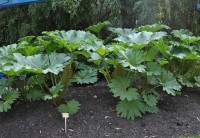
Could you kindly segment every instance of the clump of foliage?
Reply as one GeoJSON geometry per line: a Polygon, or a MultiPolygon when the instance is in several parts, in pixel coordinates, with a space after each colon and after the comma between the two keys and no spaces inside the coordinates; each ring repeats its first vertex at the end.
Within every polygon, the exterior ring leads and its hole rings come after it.
{"type": "Polygon", "coordinates": [[[170,27],[160,24],[154,24],[138,27],[140,28],[132,29],[110,28],[110,31],[117,35],[111,42],[111,44],[104,45],[103,48],[98,49],[91,55],[91,60],[99,66],[99,70],[106,78],[109,87],[114,96],[120,100],[116,107],[117,113],[120,117],[131,119],[135,119],[136,117],[140,117],[147,112],[153,113],[158,111],[157,104],[160,96],[156,89],[156,88],[160,87],[169,94],[175,96],[178,91],[183,91],[183,88],[190,88],[194,89],[198,87],[199,65],[200,56],[199,55],[199,37],[193,36],[191,32],[184,30],[175,30],[170,33],[166,33],[170,31],[170,27]],[[189,33],[186,36],[185,32],[189,33]]]}
{"type": "Polygon", "coordinates": [[[78,111],[80,107],[80,103],[74,100],[65,102],[65,96],[70,85],[74,83],[79,84],[94,84],[98,79],[98,73],[103,74],[114,97],[118,98],[119,101],[116,107],[117,114],[121,117],[129,119],[134,119],[141,116],[146,113],[154,113],[158,111],[157,105],[160,95],[156,88],[160,88],[168,94],[175,96],[179,92],[185,90],[198,89],[200,85],[200,51],[199,47],[200,41],[200,37],[195,36],[187,30],[171,30],[167,25],[157,24],[143,26],[134,29],[108,28],[111,33],[107,39],[102,40],[101,34],[102,30],[106,28],[109,22],[104,22],[87,28],[88,31],[76,30],[43,32],[43,35],[38,37],[32,36],[25,37],[20,39],[19,43],[6,46],[0,48],[0,72],[6,73],[6,78],[2,79],[0,95],[0,111],[3,112],[8,110],[17,99],[34,101],[43,99],[57,107],[59,112],[68,112],[72,115],[78,111]]]}
{"type": "MultiPolygon", "coordinates": [[[[3,88],[1,94],[2,98],[5,102],[2,101],[2,104],[7,103],[12,104],[16,98],[20,97],[22,101],[23,100],[31,100],[33,101],[43,99],[48,101],[55,106],[59,106],[59,104],[63,103],[67,90],[71,83],[73,77],[73,82],[84,84],[93,83],[97,81],[97,69],[85,64],[81,59],[88,56],[88,52],[84,51],[83,48],[87,46],[91,45],[95,42],[102,42],[99,40],[95,40],[95,36],[89,32],[81,31],[69,30],[71,31],[64,31],[44,32],[45,35],[37,37],[31,36],[26,37],[20,39],[18,44],[9,45],[0,48],[0,58],[1,62],[0,67],[0,71],[4,73],[7,77],[6,76],[5,80],[13,80],[7,85],[2,85],[3,88]],[[77,61],[80,65],[81,63],[88,67],[81,68],[77,66],[77,61]],[[7,95],[7,93],[15,93],[18,95],[11,95],[11,100],[7,95]],[[95,77],[95,79],[90,80],[91,77],[95,77]],[[7,91],[7,87],[12,88],[11,91],[9,88],[7,91]],[[75,70],[79,70],[77,74],[75,70]],[[90,69],[86,71],[87,68],[91,68],[90,69]],[[16,90],[17,92],[12,92],[12,91],[16,90]],[[88,72],[90,76],[88,78],[88,72]]],[[[74,112],[78,110],[80,105],[78,102],[72,102],[68,101],[66,105],[71,111],[71,107],[77,109],[74,112]]],[[[0,111],[7,111],[7,109],[2,110],[0,111]]]]}

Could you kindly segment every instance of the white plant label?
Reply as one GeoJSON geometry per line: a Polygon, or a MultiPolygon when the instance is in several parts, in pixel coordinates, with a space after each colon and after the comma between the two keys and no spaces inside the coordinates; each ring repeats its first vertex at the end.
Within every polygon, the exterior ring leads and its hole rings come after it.
{"type": "Polygon", "coordinates": [[[69,113],[62,113],[63,118],[65,118],[65,133],[67,133],[67,118],[69,118],[69,113]]]}
{"type": "Polygon", "coordinates": [[[69,118],[69,113],[62,113],[63,118],[69,118]]]}

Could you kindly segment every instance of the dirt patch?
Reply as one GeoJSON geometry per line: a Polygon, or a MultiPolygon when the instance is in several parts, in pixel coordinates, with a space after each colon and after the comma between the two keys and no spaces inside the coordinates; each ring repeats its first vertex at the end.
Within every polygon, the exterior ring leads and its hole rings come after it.
{"type": "Polygon", "coordinates": [[[102,81],[94,85],[81,87],[82,86],[71,87],[67,99],[76,99],[82,104],[81,109],[77,114],[71,117],[68,122],[68,134],[64,134],[64,120],[61,115],[57,112],[55,108],[50,107],[47,103],[43,102],[23,103],[16,105],[13,109],[6,113],[0,113],[0,137],[3,138],[67,138],[108,138],[151,138],[155,137],[159,138],[178,137],[185,134],[187,136],[200,134],[200,92],[186,93],[181,96],[175,97],[163,94],[162,98],[158,104],[160,111],[155,114],[148,114],[133,121],[122,119],[116,116],[115,107],[117,100],[113,98],[106,85],[106,83],[102,81]]]}

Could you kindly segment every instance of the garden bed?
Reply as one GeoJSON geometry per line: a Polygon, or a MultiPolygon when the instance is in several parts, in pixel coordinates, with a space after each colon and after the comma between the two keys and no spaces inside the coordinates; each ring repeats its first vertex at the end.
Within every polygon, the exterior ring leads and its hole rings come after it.
{"type": "Polygon", "coordinates": [[[93,85],[85,86],[75,86],[70,88],[67,99],[77,99],[82,105],[80,111],[69,119],[68,124],[68,130],[67,137],[64,132],[64,120],[61,115],[57,112],[55,108],[50,107],[47,103],[43,102],[21,103],[13,107],[13,110],[11,110],[6,113],[0,113],[0,137],[3,138],[62,138],[68,137],[77,138],[127,138],[145,138],[155,137],[162,138],[195,135],[200,134],[200,93],[198,92],[184,93],[180,96],[175,97],[167,95],[163,92],[161,99],[158,104],[159,112],[154,114],[145,114],[142,118],[138,118],[133,121],[119,118],[116,114],[115,107],[117,103],[117,99],[113,98],[112,94],[103,80],[93,85]]]}

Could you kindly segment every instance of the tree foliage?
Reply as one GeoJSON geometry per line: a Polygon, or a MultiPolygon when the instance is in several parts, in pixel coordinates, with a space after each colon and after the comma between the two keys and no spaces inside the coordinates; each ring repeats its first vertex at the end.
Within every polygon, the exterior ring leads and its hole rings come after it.
{"type": "Polygon", "coordinates": [[[160,23],[165,24],[173,28],[174,29],[186,28],[190,30],[195,33],[199,33],[200,28],[199,27],[200,17],[200,13],[197,11],[196,6],[197,1],[195,0],[146,0],[138,0],[134,7],[134,11],[137,12],[137,24],[138,26],[143,25],[155,23],[160,23]]]}
{"type": "Polygon", "coordinates": [[[172,27],[172,29],[177,29],[184,28],[188,29],[198,35],[200,29],[199,25],[200,21],[200,13],[196,9],[196,1],[194,0],[151,0],[52,0],[49,2],[40,3],[4,8],[0,9],[0,19],[1,17],[0,26],[0,41],[1,47],[4,43],[4,45],[16,42],[18,38],[23,37],[29,35],[39,35],[42,31],[57,30],[84,29],[88,26],[102,22],[107,20],[111,22],[111,26],[116,27],[125,27],[134,28],[137,26],[156,23],[160,23],[165,24],[172,27]]]}
{"type": "Polygon", "coordinates": [[[16,42],[18,38],[23,37],[29,35],[39,35],[43,31],[58,30],[81,29],[93,24],[106,20],[110,21],[112,25],[116,26],[120,26],[120,15],[121,17],[120,10],[120,3],[116,0],[58,0],[53,0],[50,2],[40,3],[10,7],[0,9],[0,18],[2,19],[0,22],[0,44],[4,44],[4,45],[16,42]]]}

